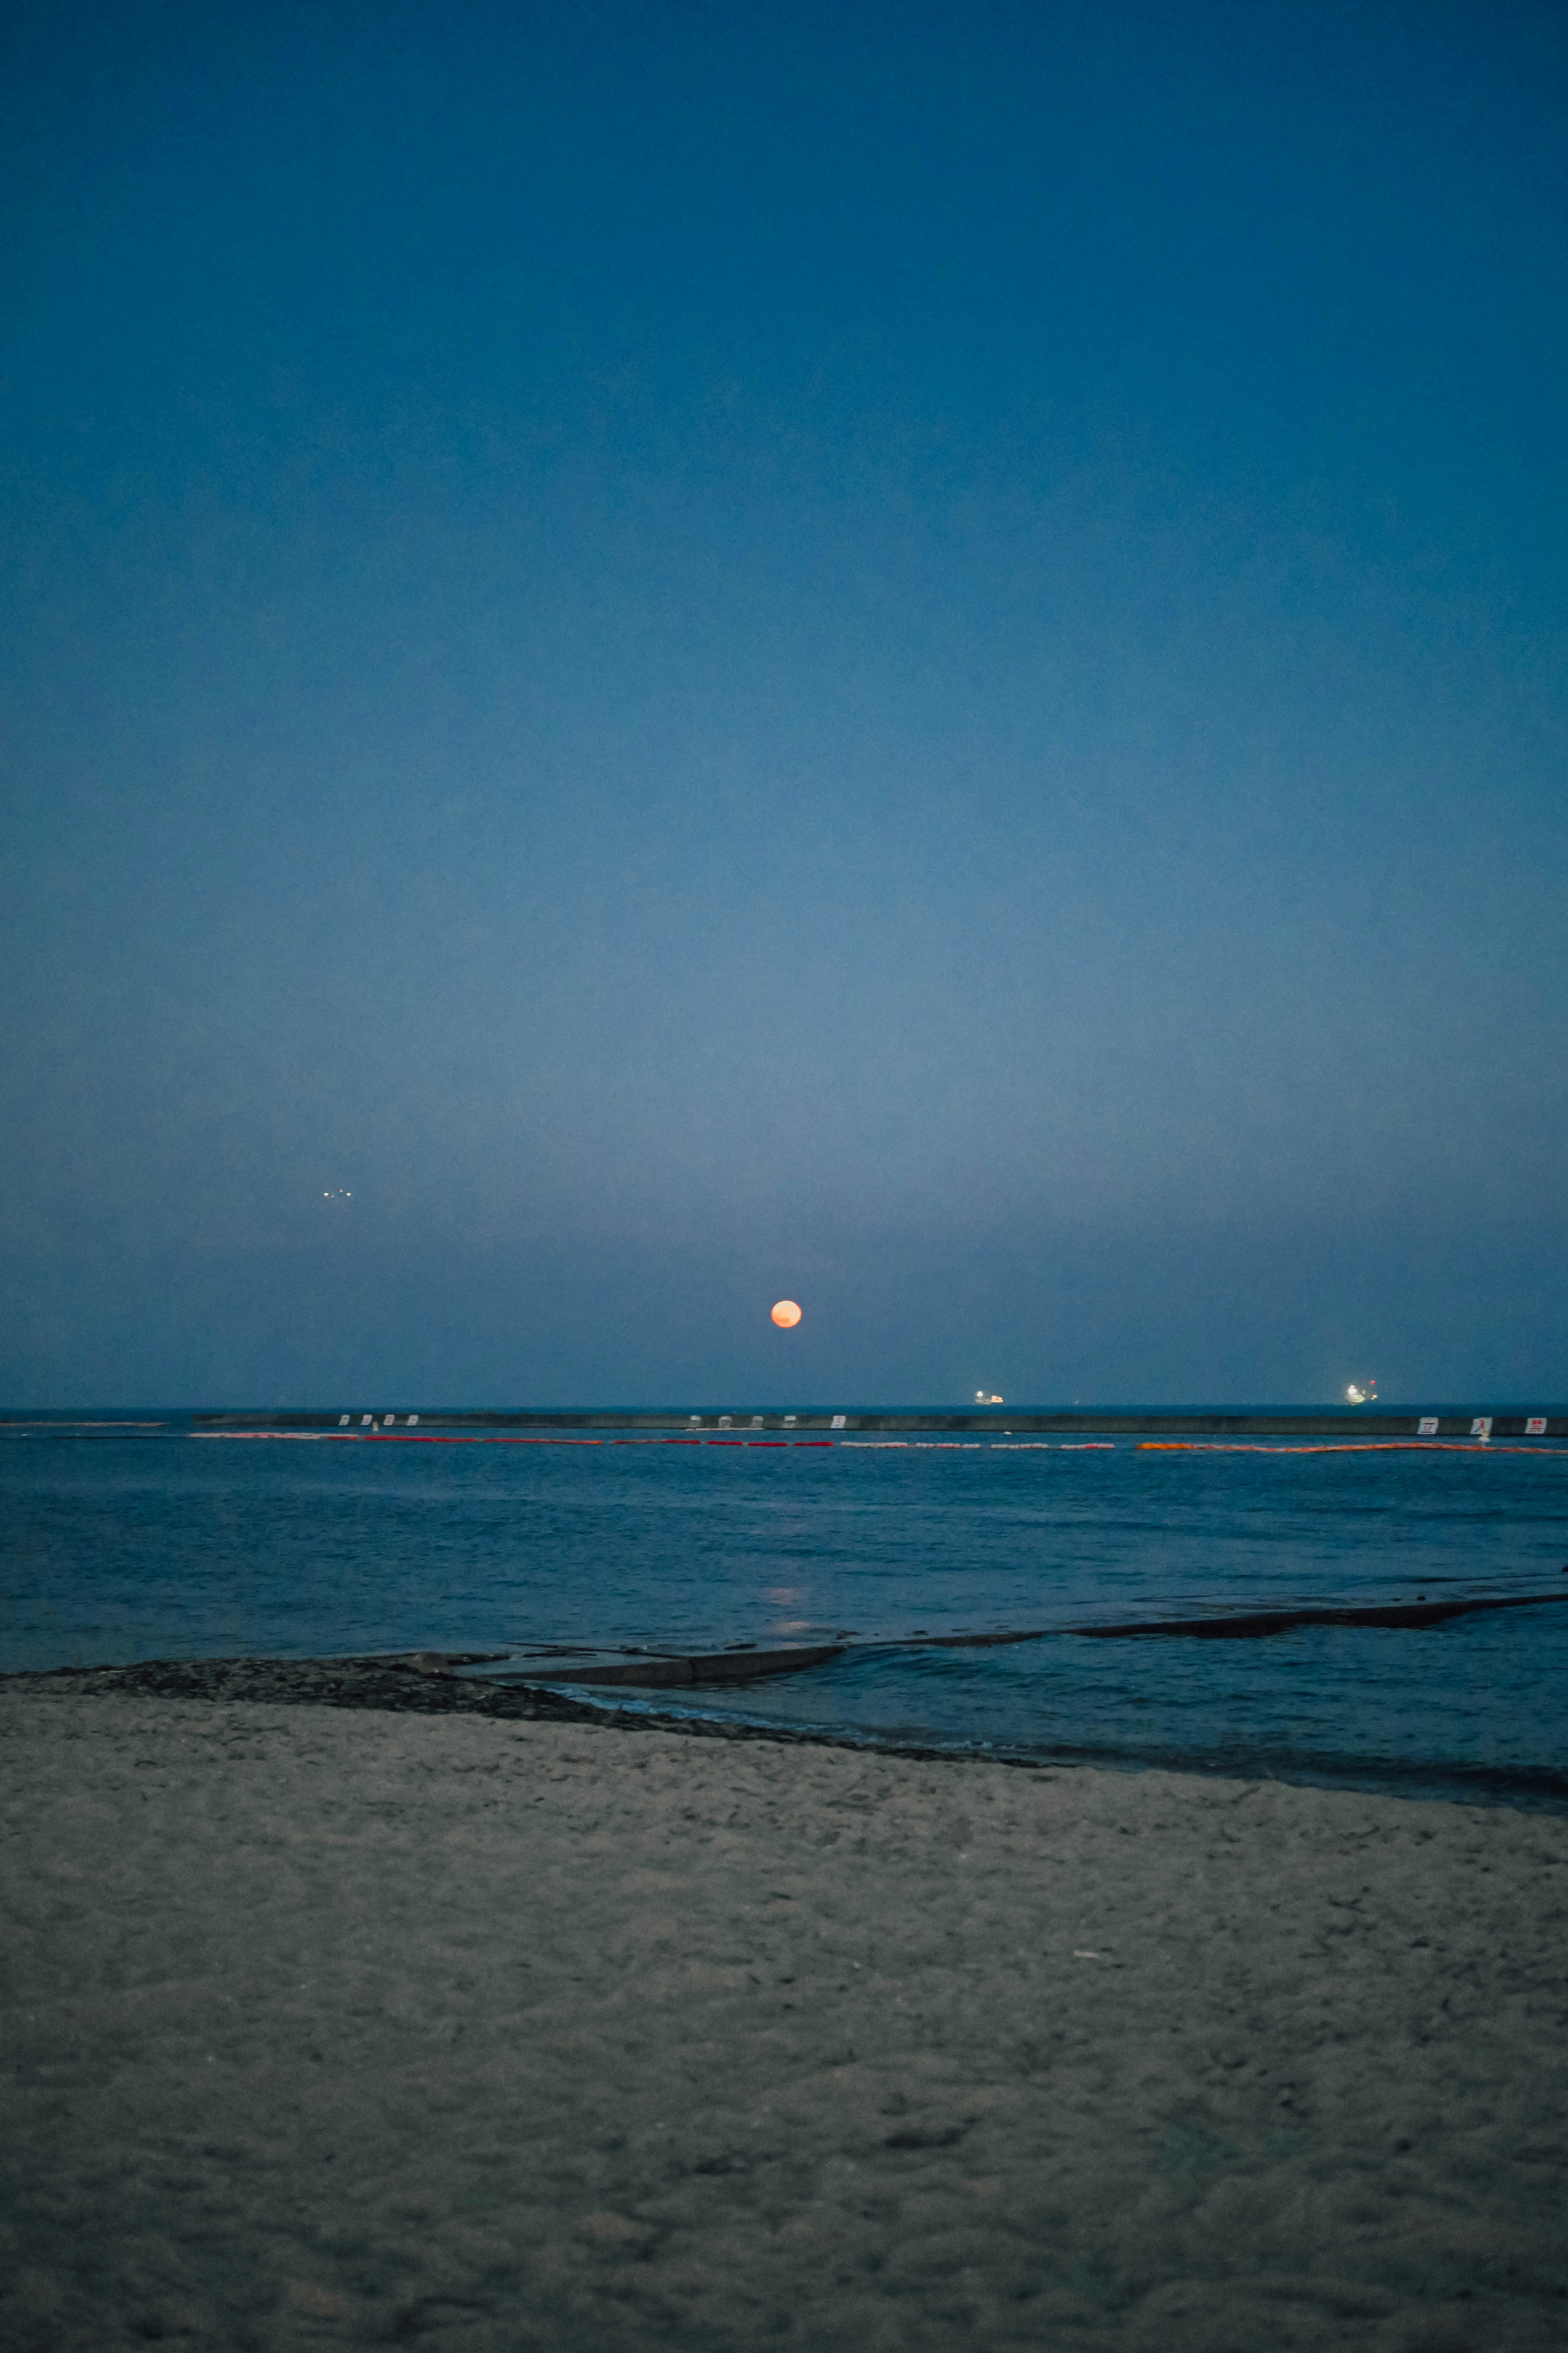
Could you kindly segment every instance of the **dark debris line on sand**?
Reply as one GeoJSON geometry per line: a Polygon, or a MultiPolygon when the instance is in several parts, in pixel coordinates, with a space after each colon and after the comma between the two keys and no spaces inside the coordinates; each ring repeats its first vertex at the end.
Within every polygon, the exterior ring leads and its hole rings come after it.
{"type": "MultiPolygon", "coordinates": [[[[479,1662],[471,1653],[419,1652],[402,1659],[156,1661],[82,1670],[71,1668],[0,1675],[0,1687],[69,1695],[132,1694],[203,1700],[216,1704],[257,1702],[592,1725],[692,1737],[860,1749],[874,1744],[878,1753],[930,1761],[963,1761],[964,1753],[921,1745],[866,1741],[828,1732],[760,1725],[724,1719],[629,1712],[617,1704],[595,1705],[539,1686],[458,1678],[454,1668],[479,1662]]],[[[985,1761],[1045,1767],[1062,1758],[1020,1758],[986,1751],[985,1761]]]]}

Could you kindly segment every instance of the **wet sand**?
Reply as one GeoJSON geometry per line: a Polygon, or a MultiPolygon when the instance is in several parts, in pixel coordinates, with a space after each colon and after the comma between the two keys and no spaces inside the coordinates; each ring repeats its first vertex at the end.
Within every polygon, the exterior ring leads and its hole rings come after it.
{"type": "Polygon", "coordinates": [[[68,1678],[0,1688],[0,1795],[5,1851],[0,2339],[16,2353],[94,2353],[160,2340],[213,2349],[419,2341],[465,2353],[526,2348],[1128,2348],[1128,2353],[1239,2353],[1365,2346],[1384,2353],[1499,2353],[1568,2343],[1568,1822],[1550,1816],[1168,1774],[1035,1770],[555,1721],[105,1691],[68,1678]]]}

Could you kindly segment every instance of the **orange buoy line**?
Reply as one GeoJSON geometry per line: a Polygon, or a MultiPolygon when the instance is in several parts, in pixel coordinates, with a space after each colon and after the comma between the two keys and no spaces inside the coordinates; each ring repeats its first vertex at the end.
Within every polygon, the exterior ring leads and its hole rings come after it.
{"type": "MultiPolygon", "coordinates": [[[[300,1430],[265,1428],[251,1430],[204,1430],[185,1433],[199,1440],[276,1440],[450,1446],[641,1446],[885,1451],[1089,1451],[1116,1450],[1113,1440],[1063,1441],[1057,1445],[1037,1439],[996,1441],[767,1438],[747,1436],[584,1437],[552,1432],[544,1434],[444,1433],[384,1429],[300,1430]]],[[[1288,1456],[1405,1451],[1450,1451],[1473,1456],[1509,1454],[1568,1459],[1568,1450],[1550,1444],[1520,1444],[1482,1440],[1423,1440],[1266,1443],[1186,1440],[1147,1440],[1133,1441],[1132,1451],[1288,1456]]]]}
{"type": "Polygon", "coordinates": [[[1469,1455],[1517,1454],[1547,1455],[1565,1459],[1562,1448],[1500,1444],[1489,1440],[1414,1440],[1363,1441],[1274,1446],[1180,1440],[1140,1440],[1136,1451],[1190,1451],[1304,1455],[1328,1453],[1388,1451],[1458,1451],[1469,1455]]]}

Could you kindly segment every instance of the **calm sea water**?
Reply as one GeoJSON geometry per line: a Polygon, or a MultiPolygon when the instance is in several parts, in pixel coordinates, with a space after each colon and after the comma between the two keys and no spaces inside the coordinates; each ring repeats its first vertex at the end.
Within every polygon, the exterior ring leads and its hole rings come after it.
{"type": "MultiPolygon", "coordinates": [[[[1568,1452],[1147,1451],[1127,1439],[1110,1446],[696,1446],[653,1442],[447,1445],[20,1433],[0,1435],[0,1668],[244,1654],[301,1656],[424,1647],[519,1651],[546,1642],[690,1647],[911,1636],[1194,1614],[1211,1609],[1568,1589],[1568,1452]]],[[[1430,1631],[1316,1628],[1252,1641],[1053,1640],[999,1651],[878,1651],[727,1694],[632,1694],[614,1704],[1015,1754],[1170,1764],[1568,1808],[1568,1606],[1466,1619],[1430,1631]]]]}

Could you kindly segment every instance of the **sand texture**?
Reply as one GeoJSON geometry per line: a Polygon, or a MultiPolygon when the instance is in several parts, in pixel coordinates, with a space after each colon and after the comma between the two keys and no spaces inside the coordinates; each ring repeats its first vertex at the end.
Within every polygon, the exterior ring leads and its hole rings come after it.
{"type": "Polygon", "coordinates": [[[1363,2345],[1384,2353],[1497,2353],[1567,2345],[1568,1822],[1547,1816],[1154,1773],[1039,1772],[563,1723],[11,1688],[0,1694],[0,1794],[5,1840],[3,2343],[14,2353],[100,2353],[163,2339],[211,2349],[423,2342],[464,2353],[529,2348],[1121,2348],[1137,2353],[1243,2353],[1363,2345]]]}

